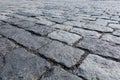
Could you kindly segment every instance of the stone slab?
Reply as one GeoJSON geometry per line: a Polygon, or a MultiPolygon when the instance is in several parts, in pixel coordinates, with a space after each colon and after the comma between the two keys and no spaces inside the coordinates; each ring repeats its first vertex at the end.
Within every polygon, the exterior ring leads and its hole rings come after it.
{"type": "Polygon", "coordinates": [[[120,46],[118,45],[113,44],[102,40],[100,39],[86,38],[84,40],[77,44],[77,47],[82,47],[80,48],[86,49],[90,51],[94,54],[97,54],[102,56],[114,58],[120,60],[120,46]]]}
{"type": "Polygon", "coordinates": [[[61,41],[66,43],[70,45],[72,45],[76,42],[82,38],[81,36],[71,33],[65,31],[59,30],[53,32],[49,34],[48,33],[48,37],[52,38],[53,39],[61,41]]]}
{"type": "Polygon", "coordinates": [[[3,80],[35,80],[39,79],[40,76],[46,71],[46,67],[50,67],[50,64],[45,60],[29,52],[22,48],[17,48],[19,49],[16,49],[10,52],[5,57],[6,62],[4,66],[0,71],[0,78],[3,80]]]}
{"type": "Polygon", "coordinates": [[[117,62],[110,60],[105,59],[96,55],[92,55],[92,54],[88,56],[79,67],[77,71],[76,71],[78,74],[79,75],[86,78],[86,79],[91,80],[119,80],[120,78],[120,63],[118,62],[117,62]]]}
{"type": "Polygon", "coordinates": [[[68,67],[72,67],[74,65],[79,61],[81,57],[84,53],[84,51],[79,49],[68,46],[63,44],[59,42],[54,41],[52,42],[44,47],[43,46],[40,50],[39,48],[39,53],[43,55],[56,61],[57,62],[61,63],[62,64],[63,64],[68,67]]]}

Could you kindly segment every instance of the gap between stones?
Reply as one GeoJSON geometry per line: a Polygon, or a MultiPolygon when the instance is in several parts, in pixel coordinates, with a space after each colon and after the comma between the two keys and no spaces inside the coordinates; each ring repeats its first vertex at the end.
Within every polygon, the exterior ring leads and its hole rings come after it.
{"type": "MultiPolygon", "coordinates": [[[[20,29],[22,29],[24,30],[31,33],[32,35],[35,35],[35,36],[41,36],[41,37],[45,37],[46,38],[46,37],[52,40],[58,41],[64,44],[69,45],[67,43],[60,41],[59,40],[51,39],[51,38],[47,37],[47,35],[46,36],[42,36],[40,34],[38,34],[32,31],[26,30],[25,29],[13,24],[10,24],[10,25],[12,25],[13,27],[16,27],[20,29]]],[[[120,60],[111,57],[102,56],[103,55],[95,54],[95,55],[98,55],[107,59],[113,60],[117,62],[120,62],[120,60]]],[[[91,51],[83,48],[79,48],[87,52],[87,53],[94,54],[94,52],[91,51]]],[[[72,45],[72,47],[75,47],[75,46],[81,39],[77,41],[72,45]]],[[[100,39],[105,33],[102,34],[102,35],[100,36],[100,39]]],[[[7,22],[4,21],[3,22],[7,23],[7,22]]],[[[82,37],[82,39],[84,38],[82,37]]],[[[78,47],[76,47],[77,49],[78,47]]],[[[9,24],[9,23],[8,23],[9,24]]],[[[70,45],[69,46],[70,46],[70,45]]],[[[53,60],[52,60],[53,61],[53,60]]],[[[60,64],[61,64],[61,63],[60,64]]],[[[63,65],[63,64],[62,65],[63,65]]]]}
{"type": "MultiPolygon", "coordinates": [[[[58,41],[62,43],[68,45],[67,43],[55,39],[51,39],[51,38],[47,37],[47,35],[46,36],[42,36],[40,34],[38,34],[32,31],[26,30],[25,29],[13,24],[10,24],[10,25],[12,25],[13,27],[16,27],[20,29],[22,29],[28,32],[30,32],[32,35],[35,35],[35,36],[41,36],[41,37],[45,37],[46,38],[46,37],[52,40],[58,41]]],[[[120,60],[111,57],[103,56],[98,54],[94,54],[94,52],[91,51],[83,48],[78,48],[81,49],[90,53],[90,54],[98,55],[107,59],[113,60],[117,62],[120,62],[120,60]]],[[[72,47],[75,47],[75,44],[77,44],[81,39],[76,42],[72,45],[72,47]]],[[[105,33],[103,33],[100,37],[101,38],[105,33]]],[[[7,23],[6,21],[2,21],[4,22],[7,23]]],[[[110,33],[109,31],[108,33],[110,33]]],[[[77,49],[78,47],[76,47],[77,49]]],[[[83,39],[83,36],[82,39],[83,39]]],[[[69,45],[69,46],[71,46],[69,45]]],[[[9,23],[8,23],[9,24],[9,23]]],[[[61,63],[60,64],[61,64],[61,63]]],[[[63,65],[63,64],[62,65],[63,65]]]]}
{"type": "MultiPolygon", "coordinates": [[[[17,45],[25,49],[29,52],[36,55],[37,56],[42,58],[49,62],[51,65],[55,66],[59,66],[68,72],[81,78],[84,80],[86,80],[86,79],[82,77],[75,74],[74,72],[75,68],[77,69],[77,68],[82,62],[87,56],[89,54],[84,53],[86,54],[82,55],[82,56],[78,62],[76,62],[78,63],[72,66],[73,67],[68,67],[61,63],[57,62],[56,61],[41,54],[36,50],[33,50],[29,49],[23,45],[10,38],[7,37],[1,34],[0,35],[1,35],[5,38],[11,41],[17,45]],[[79,63],[79,61],[80,61],[80,62],[79,63]],[[77,67],[76,67],[76,66],[77,66],[77,67]]],[[[45,72],[42,73],[44,74],[40,75],[41,76],[37,79],[40,80],[41,80],[42,76],[43,76],[49,72],[51,68],[47,68],[45,72]]],[[[49,43],[48,42],[48,44],[49,44],[49,43]]],[[[46,45],[47,45],[47,44],[46,43],[46,45]]],[[[45,45],[44,44],[44,46],[45,46],[45,45]]]]}
{"type": "Polygon", "coordinates": [[[101,54],[96,54],[90,50],[80,47],[76,47],[78,48],[88,52],[90,54],[98,55],[99,56],[109,60],[115,61],[120,63],[120,60],[107,56],[99,55],[101,54]]]}

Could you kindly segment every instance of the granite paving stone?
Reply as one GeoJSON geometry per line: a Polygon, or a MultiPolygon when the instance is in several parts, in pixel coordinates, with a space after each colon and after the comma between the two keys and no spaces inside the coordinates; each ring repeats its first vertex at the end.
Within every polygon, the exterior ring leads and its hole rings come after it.
{"type": "Polygon", "coordinates": [[[67,20],[64,18],[51,18],[51,17],[47,19],[53,22],[61,24],[65,22],[67,20]]]}
{"type": "Polygon", "coordinates": [[[57,29],[64,30],[68,31],[72,29],[74,27],[71,26],[59,24],[54,24],[56,25],[50,26],[57,29]]]}
{"type": "Polygon", "coordinates": [[[94,55],[90,54],[83,62],[79,67],[77,71],[75,72],[79,74],[78,75],[82,76],[89,80],[119,80],[120,78],[120,63],[110,60],[105,59],[96,55],[94,55]]]}
{"type": "Polygon", "coordinates": [[[5,38],[0,38],[0,55],[6,55],[6,54],[10,52],[8,51],[10,51],[17,47],[14,43],[9,40],[5,38]]]}
{"type": "Polygon", "coordinates": [[[113,32],[113,29],[111,28],[100,25],[89,23],[88,23],[83,26],[81,27],[88,29],[97,31],[104,32],[113,32]]]}
{"type": "Polygon", "coordinates": [[[74,65],[79,61],[81,57],[85,52],[82,50],[68,46],[63,44],[59,42],[54,41],[52,42],[44,47],[43,46],[40,50],[39,48],[39,53],[56,61],[57,62],[61,63],[62,64],[63,64],[68,67],[72,67],[74,65]]]}
{"type": "Polygon", "coordinates": [[[29,48],[32,49],[38,49],[43,46],[50,42],[50,41],[52,41],[47,38],[40,37],[34,36],[30,33],[22,29],[17,28],[10,25],[5,25],[1,27],[0,30],[0,34],[1,34],[10,38],[14,40],[18,43],[24,45],[24,46],[29,48]]]}
{"type": "Polygon", "coordinates": [[[22,10],[17,12],[17,14],[24,15],[24,16],[33,17],[37,16],[42,15],[42,12],[39,8],[39,10],[34,8],[32,9],[26,9],[26,8],[22,10]]]}
{"type": "Polygon", "coordinates": [[[9,18],[10,17],[8,17],[4,15],[0,15],[0,20],[5,20],[9,18]]]}
{"type": "Polygon", "coordinates": [[[19,0],[0,0],[0,80],[120,80],[120,5],[120,0],[19,0]]]}
{"type": "Polygon", "coordinates": [[[16,11],[16,14],[29,17],[33,17],[38,16],[34,14],[29,12],[22,11],[18,11],[17,13],[16,11]]]}
{"type": "Polygon", "coordinates": [[[98,19],[95,21],[95,24],[103,26],[107,26],[107,25],[109,21],[110,20],[98,19]]]}
{"type": "Polygon", "coordinates": [[[39,19],[41,20],[37,20],[36,23],[38,24],[47,25],[45,26],[50,26],[54,25],[54,22],[50,21],[46,19],[39,19]]]}
{"type": "Polygon", "coordinates": [[[101,34],[95,31],[92,31],[79,28],[74,28],[70,30],[72,32],[80,35],[84,37],[89,37],[98,38],[102,35],[101,34]]]}
{"type": "Polygon", "coordinates": [[[47,75],[44,75],[42,79],[40,80],[84,80],[80,78],[79,77],[68,72],[59,67],[55,67],[53,68],[52,69],[50,72],[49,71],[47,75]]]}
{"type": "Polygon", "coordinates": [[[120,30],[117,30],[113,32],[113,35],[118,36],[120,36],[120,30]]]}
{"type": "Polygon", "coordinates": [[[120,24],[114,24],[112,23],[108,25],[110,27],[114,29],[120,29],[120,24]]]}
{"type": "Polygon", "coordinates": [[[82,37],[78,35],[70,33],[65,31],[59,30],[53,32],[47,35],[49,36],[47,37],[51,37],[50,38],[58,40],[66,43],[70,45],[72,45],[76,42],[79,41],[82,37]]]}
{"type": "Polygon", "coordinates": [[[0,21],[0,26],[6,24],[4,22],[0,21]]]}
{"type": "Polygon", "coordinates": [[[68,25],[78,27],[82,27],[85,23],[78,21],[68,21],[63,23],[66,25],[68,25]]]}
{"type": "Polygon", "coordinates": [[[118,46],[114,44],[104,41],[100,39],[86,38],[84,40],[79,42],[76,46],[79,47],[86,49],[90,51],[92,51],[92,53],[97,54],[102,56],[114,58],[119,60],[120,58],[120,46],[118,46]]]}
{"type": "Polygon", "coordinates": [[[103,35],[101,39],[108,41],[113,43],[120,44],[120,37],[115,36],[110,34],[106,34],[104,35],[103,35]]]}
{"type": "Polygon", "coordinates": [[[37,79],[35,80],[39,79],[40,75],[41,75],[46,71],[46,67],[50,67],[50,64],[45,60],[29,52],[22,48],[18,48],[14,50],[9,52],[10,53],[6,55],[5,58],[6,62],[3,68],[1,69],[2,71],[0,74],[0,78],[1,76],[2,80],[22,80],[20,79],[25,80],[30,80],[37,79]]]}
{"type": "Polygon", "coordinates": [[[61,16],[64,12],[64,11],[57,9],[48,9],[50,10],[45,10],[43,11],[43,15],[47,16],[48,17],[56,17],[61,16]]]}
{"type": "Polygon", "coordinates": [[[50,33],[56,30],[53,28],[42,25],[34,25],[36,26],[29,27],[25,29],[28,30],[41,35],[44,36],[45,36],[50,33]]]}
{"type": "Polygon", "coordinates": [[[63,24],[69,25],[80,28],[85,28],[86,29],[98,31],[103,32],[112,32],[114,30],[112,28],[106,27],[105,26],[93,23],[88,23],[80,22],[76,21],[78,22],[72,21],[68,21],[70,22],[66,22],[63,24]]]}
{"type": "Polygon", "coordinates": [[[22,19],[18,18],[10,18],[5,21],[9,23],[17,26],[23,28],[33,27],[35,24],[34,22],[22,19]]]}
{"type": "Polygon", "coordinates": [[[111,16],[111,20],[120,21],[120,17],[118,16],[111,16]]]}

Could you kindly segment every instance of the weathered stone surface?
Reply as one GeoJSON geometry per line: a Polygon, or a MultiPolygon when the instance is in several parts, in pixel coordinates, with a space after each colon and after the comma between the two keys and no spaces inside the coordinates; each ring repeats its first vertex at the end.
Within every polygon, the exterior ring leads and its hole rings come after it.
{"type": "Polygon", "coordinates": [[[71,21],[63,23],[66,25],[70,25],[76,27],[83,28],[87,29],[92,30],[103,32],[112,32],[113,30],[113,29],[102,25],[98,24],[94,22],[95,23],[91,22],[93,23],[86,23],[75,21],[71,21]]]}
{"type": "Polygon", "coordinates": [[[109,20],[102,19],[98,19],[95,21],[93,22],[98,25],[105,26],[108,24],[109,20]]]}
{"type": "MultiPolygon", "coordinates": [[[[30,17],[34,17],[37,16],[42,15],[42,11],[34,8],[35,9],[26,9],[26,8],[22,10],[17,12],[17,14],[30,17]]],[[[41,6],[41,5],[40,4],[40,6],[41,6]]]]}
{"type": "Polygon", "coordinates": [[[1,71],[5,64],[4,63],[4,57],[0,52],[0,73],[3,71],[1,71]]]}
{"type": "Polygon", "coordinates": [[[35,25],[35,22],[30,21],[26,20],[24,20],[16,18],[11,18],[6,21],[7,22],[11,24],[16,25],[21,28],[32,31],[41,35],[46,35],[51,32],[53,31],[53,29],[42,25],[35,25]]]}
{"type": "Polygon", "coordinates": [[[110,23],[108,26],[114,29],[120,29],[120,24],[116,24],[110,23]]]}
{"type": "Polygon", "coordinates": [[[49,17],[57,17],[61,16],[64,12],[64,11],[57,9],[48,9],[50,10],[45,10],[43,11],[43,15],[49,17]]]}
{"type": "Polygon", "coordinates": [[[0,71],[1,71],[0,76],[2,80],[35,80],[39,79],[40,76],[46,71],[46,67],[49,67],[50,65],[47,61],[41,58],[36,56],[37,55],[33,55],[33,54],[28,52],[24,49],[23,48],[19,48],[17,49],[16,49],[11,52],[8,52],[10,53],[6,55],[5,58],[6,62],[4,66],[0,71]]]}
{"type": "Polygon", "coordinates": [[[50,26],[57,29],[64,30],[68,31],[72,29],[74,27],[71,26],[59,24],[55,24],[57,25],[50,26]]]}
{"type": "Polygon", "coordinates": [[[49,18],[47,19],[53,22],[55,22],[61,24],[65,22],[67,20],[64,18],[50,18],[52,17],[49,18]]]}
{"type": "Polygon", "coordinates": [[[100,33],[93,31],[83,29],[79,28],[74,28],[70,30],[72,32],[83,36],[84,37],[89,37],[98,38],[102,35],[100,33]]]}
{"type": "Polygon", "coordinates": [[[36,24],[34,22],[26,20],[22,20],[17,23],[15,24],[18,26],[24,28],[32,27],[36,24]]]}
{"type": "Polygon", "coordinates": [[[91,21],[96,21],[96,18],[94,17],[88,16],[90,17],[85,17],[82,19],[86,20],[91,21]]]}
{"type": "MultiPolygon", "coordinates": [[[[0,80],[35,80],[43,79],[48,80],[58,80],[56,79],[63,80],[77,80],[77,78],[72,77],[74,73],[74,75],[76,75],[73,69],[77,70],[79,66],[84,64],[84,61],[86,57],[86,54],[90,52],[92,54],[101,56],[106,60],[99,60],[104,63],[107,59],[107,61],[114,62],[115,61],[119,63],[120,59],[120,46],[119,33],[120,27],[119,29],[120,21],[120,1],[116,0],[60,0],[7,0],[0,0],[0,35],[2,35],[2,37],[0,37],[0,49],[3,51],[0,51],[0,75],[2,72],[2,76],[6,77],[6,79],[2,79],[0,76],[0,80]],[[6,59],[6,55],[8,58],[8,54],[13,55],[11,51],[17,48],[18,48],[18,46],[24,47],[31,52],[31,51],[36,54],[37,53],[42,49],[44,50],[41,51],[46,52],[47,56],[43,53],[43,54],[35,55],[40,57],[39,58],[43,57],[51,63],[52,63],[52,66],[60,66],[57,70],[53,70],[51,74],[51,68],[45,67],[47,68],[43,71],[39,71],[43,69],[38,67],[39,65],[32,64],[32,61],[28,59],[22,60],[21,59],[24,59],[18,56],[23,54],[23,53],[19,47],[20,51],[16,51],[16,53],[20,53],[17,57],[15,56],[9,56],[9,60],[13,60],[11,62],[6,59]],[[24,65],[18,65],[19,61],[21,64],[25,63],[27,71],[23,70],[21,70],[25,72],[18,71],[20,75],[19,79],[15,78],[10,78],[10,77],[6,75],[7,74],[14,75],[14,77],[16,77],[17,73],[15,71],[15,76],[9,69],[10,68],[14,71],[20,70],[19,69],[15,67],[23,68],[24,65]],[[81,58],[81,54],[82,55],[79,50],[75,48],[78,43],[80,48],[78,49],[82,49],[84,54],[81,58]],[[34,74],[34,70],[39,73],[41,72],[42,73],[35,77],[33,77],[31,79],[31,75],[34,74]],[[55,47],[52,48],[54,40],[55,41],[59,41],[57,42],[63,44],[61,45],[60,46],[56,43],[55,47]],[[27,61],[27,63],[31,63],[30,68],[34,68],[35,69],[33,69],[29,69],[28,65],[24,62],[27,61]],[[49,35],[55,32],[59,33],[55,33],[53,38],[48,36],[49,35]],[[16,63],[12,67],[12,68],[8,66],[8,62],[11,66],[11,64],[16,63]],[[5,27],[4,25],[8,23],[8,24],[15,26],[9,26],[5,27]],[[62,68],[66,71],[60,70],[62,72],[56,71],[62,68]],[[109,27],[110,23],[114,25],[114,27],[109,27]],[[6,74],[5,75],[3,74],[3,70],[6,70],[6,74]],[[70,75],[67,77],[62,77],[66,74],[70,75]],[[71,67],[70,70],[69,70],[65,67],[71,67]],[[58,31],[51,30],[51,27],[53,30],[53,28],[58,31]],[[79,38],[74,36],[77,35],[79,36],[79,38]],[[62,34],[61,31],[65,31],[62,34]],[[69,71],[72,73],[72,74],[69,74],[69,71]],[[87,38],[89,40],[84,40],[87,38]],[[40,25],[41,26],[36,26],[36,25],[40,25]],[[21,76],[25,77],[24,79],[21,76]],[[107,36],[103,36],[105,35],[109,35],[107,36]],[[104,37],[104,41],[102,38],[104,37]],[[5,65],[5,69],[3,69],[4,67],[5,65]],[[37,67],[40,69],[38,69],[35,67],[37,67]],[[64,72],[68,71],[68,73],[64,72]],[[32,74],[28,74],[31,72],[32,74]],[[12,45],[11,40],[13,43],[12,45]],[[14,48],[14,44],[15,43],[15,46],[14,48]],[[78,57],[79,52],[80,54],[78,57]],[[17,61],[17,63],[14,62],[17,61]],[[28,78],[26,78],[27,75],[28,78]],[[79,30],[77,29],[80,28],[79,30]],[[81,38],[82,35],[82,40],[81,38]],[[46,50],[43,49],[45,48],[46,50]]],[[[117,79],[115,80],[120,80],[118,77],[120,76],[120,75],[117,75],[117,71],[114,72],[114,69],[106,68],[106,69],[103,67],[99,69],[97,69],[96,68],[97,65],[100,68],[102,64],[98,65],[99,64],[95,64],[96,66],[95,67],[91,62],[91,65],[88,64],[89,67],[84,68],[85,70],[93,75],[87,74],[91,76],[89,77],[95,76],[98,74],[100,74],[96,77],[100,77],[101,78],[90,79],[87,77],[82,76],[84,77],[79,76],[80,77],[84,80],[107,80],[112,80],[117,79]],[[98,76],[104,73],[107,78],[107,79],[101,76],[98,76]],[[106,75],[108,75],[110,74],[109,79],[106,75]],[[112,76],[115,79],[111,79],[112,76]],[[96,71],[97,72],[93,71],[96,69],[96,71]],[[101,69],[105,69],[105,70],[101,70],[101,69]]],[[[35,60],[33,62],[39,63],[39,61],[35,60]]],[[[114,64],[110,64],[110,66],[114,66],[116,67],[114,64]]],[[[42,64],[41,65],[42,61],[41,59],[40,66],[45,64],[42,64]]],[[[98,62],[100,61],[95,60],[94,61],[98,62]]],[[[108,66],[105,63],[104,66],[108,66]]],[[[88,62],[92,60],[91,58],[88,62]]],[[[26,53],[24,57],[27,55],[26,53]]]]}
{"type": "Polygon", "coordinates": [[[92,54],[88,56],[79,67],[77,71],[78,75],[82,76],[89,80],[119,80],[120,78],[120,63],[110,60],[105,59],[96,55],[92,55],[92,54]]]}
{"type": "Polygon", "coordinates": [[[118,21],[116,21],[105,19],[96,19],[98,20],[94,21],[95,24],[103,26],[107,26],[108,23],[118,23],[118,21]]]}
{"type": "MultiPolygon", "coordinates": [[[[15,19],[26,19],[26,17],[24,16],[13,13],[9,14],[11,13],[5,15],[9,18],[8,19],[12,18],[15,19]]],[[[5,21],[7,20],[6,18],[5,21]]]]}
{"type": "Polygon", "coordinates": [[[6,24],[4,22],[0,21],[0,26],[6,24]]]}
{"type": "Polygon", "coordinates": [[[37,25],[32,27],[27,28],[27,30],[28,30],[41,35],[44,36],[54,31],[55,29],[45,26],[41,25],[37,25]]]}
{"type": "Polygon", "coordinates": [[[9,53],[9,51],[13,50],[16,46],[14,43],[9,40],[5,38],[0,38],[0,56],[1,54],[4,55],[7,53],[9,53]]]}
{"type": "Polygon", "coordinates": [[[35,24],[34,22],[30,21],[17,18],[10,18],[7,20],[5,21],[9,23],[17,26],[23,28],[33,27],[35,24]]]}
{"type": "Polygon", "coordinates": [[[59,42],[53,41],[53,42],[49,44],[44,47],[42,47],[39,51],[39,53],[56,61],[57,62],[61,63],[67,66],[68,67],[70,67],[74,65],[80,60],[82,54],[83,56],[84,53],[85,52],[79,49],[74,48],[63,44],[59,42]]]}
{"type": "Polygon", "coordinates": [[[120,36],[120,30],[117,30],[113,32],[113,35],[118,36],[120,36]]]}
{"type": "Polygon", "coordinates": [[[118,44],[120,44],[120,37],[114,36],[110,34],[106,34],[102,36],[102,39],[107,41],[112,42],[118,44]]]}
{"type": "Polygon", "coordinates": [[[43,46],[51,41],[52,40],[50,40],[46,38],[34,36],[32,35],[28,32],[22,29],[16,28],[12,26],[8,25],[5,25],[1,27],[0,30],[0,34],[1,34],[10,38],[14,40],[18,43],[24,45],[24,46],[29,48],[32,49],[37,49],[43,46]]]}
{"type": "Polygon", "coordinates": [[[118,59],[120,59],[120,46],[118,46],[114,44],[112,44],[108,42],[104,41],[100,39],[99,39],[86,38],[78,44],[77,47],[82,47],[80,48],[89,49],[87,50],[94,52],[92,53],[104,56],[113,58],[118,59]]]}
{"type": "Polygon", "coordinates": [[[39,19],[41,20],[37,20],[36,23],[39,24],[45,25],[48,26],[52,26],[54,23],[46,19],[39,19]]]}
{"type": "Polygon", "coordinates": [[[88,23],[83,26],[81,27],[88,29],[97,31],[104,32],[113,32],[113,29],[111,28],[99,25],[88,23]]]}
{"type": "Polygon", "coordinates": [[[113,20],[120,21],[120,17],[118,15],[116,16],[111,16],[111,20],[113,20]]]}
{"type": "Polygon", "coordinates": [[[0,20],[6,20],[10,17],[8,17],[4,15],[1,15],[0,13],[0,20]]]}
{"type": "Polygon", "coordinates": [[[29,17],[33,17],[38,16],[34,14],[29,12],[22,11],[18,11],[17,13],[16,11],[16,14],[29,17]]]}
{"type": "Polygon", "coordinates": [[[62,41],[70,45],[72,45],[77,41],[82,38],[82,37],[75,34],[70,33],[65,31],[59,30],[53,32],[49,34],[48,33],[48,37],[53,38],[51,39],[55,39],[61,41],[62,41]]]}
{"type": "Polygon", "coordinates": [[[108,19],[109,20],[110,19],[110,15],[104,14],[98,17],[101,19],[108,19]]]}
{"type": "Polygon", "coordinates": [[[64,70],[59,67],[53,67],[55,68],[51,68],[53,69],[45,75],[43,76],[41,80],[82,80],[82,79],[64,70]]]}
{"type": "Polygon", "coordinates": [[[68,21],[63,23],[66,25],[68,25],[78,27],[82,27],[85,23],[77,21],[68,21]]]}

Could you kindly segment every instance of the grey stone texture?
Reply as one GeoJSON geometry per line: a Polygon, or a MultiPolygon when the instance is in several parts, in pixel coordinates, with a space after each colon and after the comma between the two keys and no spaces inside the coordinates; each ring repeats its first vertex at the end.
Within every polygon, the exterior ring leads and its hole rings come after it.
{"type": "Polygon", "coordinates": [[[120,80],[120,5],[120,1],[116,0],[19,0],[0,0],[0,80],[120,80]]]}
{"type": "Polygon", "coordinates": [[[53,22],[61,24],[65,22],[67,20],[64,18],[58,18],[54,17],[56,18],[49,18],[47,19],[53,22]]]}
{"type": "Polygon", "coordinates": [[[108,25],[110,27],[114,29],[120,29],[120,24],[114,24],[112,23],[108,25]]]}
{"type": "Polygon", "coordinates": [[[0,38],[0,55],[6,55],[6,54],[10,52],[8,51],[10,51],[17,47],[14,43],[9,40],[5,38],[0,38]]]}
{"type": "Polygon", "coordinates": [[[38,37],[33,35],[26,31],[22,29],[17,28],[10,25],[3,25],[5,26],[1,26],[0,29],[0,34],[1,34],[8,37],[9,38],[13,39],[14,40],[18,43],[24,45],[24,46],[29,48],[30,49],[39,49],[40,48],[51,41],[52,40],[47,39],[49,38],[38,37]]]}
{"type": "Polygon", "coordinates": [[[107,41],[112,42],[118,44],[120,44],[120,37],[115,36],[108,34],[106,34],[102,36],[102,39],[107,41]]]}
{"type": "Polygon", "coordinates": [[[50,72],[48,72],[46,76],[45,74],[41,80],[84,80],[80,78],[74,75],[73,75],[70,73],[58,67],[53,67],[55,68],[52,68],[50,72]]]}
{"type": "Polygon", "coordinates": [[[41,19],[36,21],[37,24],[41,24],[47,26],[51,26],[55,24],[55,23],[46,19],[41,19]]]}
{"type": "Polygon", "coordinates": [[[39,78],[46,70],[45,66],[46,67],[49,67],[50,65],[47,61],[35,55],[34,55],[22,48],[18,48],[8,53],[5,57],[6,62],[3,68],[1,70],[3,71],[0,71],[0,76],[2,80],[30,80],[37,79],[35,80],[39,79],[39,78]]]}
{"type": "Polygon", "coordinates": [[[105,32],[113,32],[113,29],[108,27],[102,26],[104,25],[100,25],[89,23],[86,24],[82,27],[84,28],[96,31],[105,32]]]}
{"type": "Polygon", "coordinates": [[[52,42],[44,47],[43,46],[40,50],[39,48],[39,53],[43,55],[56,61],[57,62],[61,63],[62,64],[63,64],[68,67],[72,67],[74,65],[79,61],[81,57],[85,52],[82,50],[68,46],[63,44],[59,42],[54,41],[52,42]]]}
{"type": "MultiPolygon", "coordinates": [[[[102,25],[95,23],[91,22],[93,23],[87,23],[75,21],[68,21],[70,22],[66,22],[63,24],[74,26],[75,27],[87,29],[95,31],[106,32],[113,32],[113,29],[105,26],[103,25],[102,25]]],[[[104,23],[103,22],[103,24],[104,24],[104,23]]]]}
{"type": "Polygon", "coordinates": [[[104,41],[100,39],[86,38],[82,41],[79,41],[81,42],[77,44],[77,47],[80,47],[88,50],[95,54],[101,55],[102,56],[114,58],[119,60],[120,58],[120,46],[118,46],[114,44],[104,41]]]}
{"type": "Polygon", "coordinates": [[[53,32],[47,35],[49,36],[47,37],[51,37],[50,38],[58,40],[66,43],[70,45],[72,45],[76,42],[79,41],[82,37],[78,35],[70,33],[65,31],[59,30],[53,32]]]}
{"type": "Polygon", "coordinates": [[[68,31],[72,29],[74,27],[71,26],[59,24],[54,24],[56,25],[50,26],[57,29],[64,30],[68,31]]]}
{"type": "Polygon", "coordinates": [[[96,55],[94,55],[90,54],[83,62],[79,67],[77,71],[75,72],[79,74],[78,75],[82,76],[89,80],[119,80],[120,78],[120,63],[118,62],[117,62],[110,60],[105,59],[96,55]]]}
{"type": "Polygon", "coordinates": [[[95,31],[91,31],[79,28],[75,28],[71,29],[71,32],[78,34],[84,37],[87,37],[98,38],[102,35],[101,34],[95,31]]]}
{"type": "Polygon", "coordinates": [[[66,25],[68,25],[78,27],[82,27],[85,23],[77,21],[68,21],[63,23],[66,25]]]}
{"type": "Polygon", "coordinates": [[[113,32],[113,35],[118,36],[120,36],[120,30],[117,30],[113,32]]]}
{"type": "Polygon", "coordinates": [[[6,20],[5,21],[9,23],[17,26],[23,28],[33,27],[35,24],[34,22],[30,21],[17,18],[10,18],[6,20]]]}
{"type": "Polygon", "coordinates": [[[37,26],[30,27],[25,30],[28,30],[40,35],[45,36],[54,31],[56,30],[54,28],[46,27],[48,26],[39,25],[35,25],[37,26]]]}
{"type": "Polygon", "coordinates": [[[0,21],[0,26],[5,24],[4,23],[4,22],[0,21]]]}

